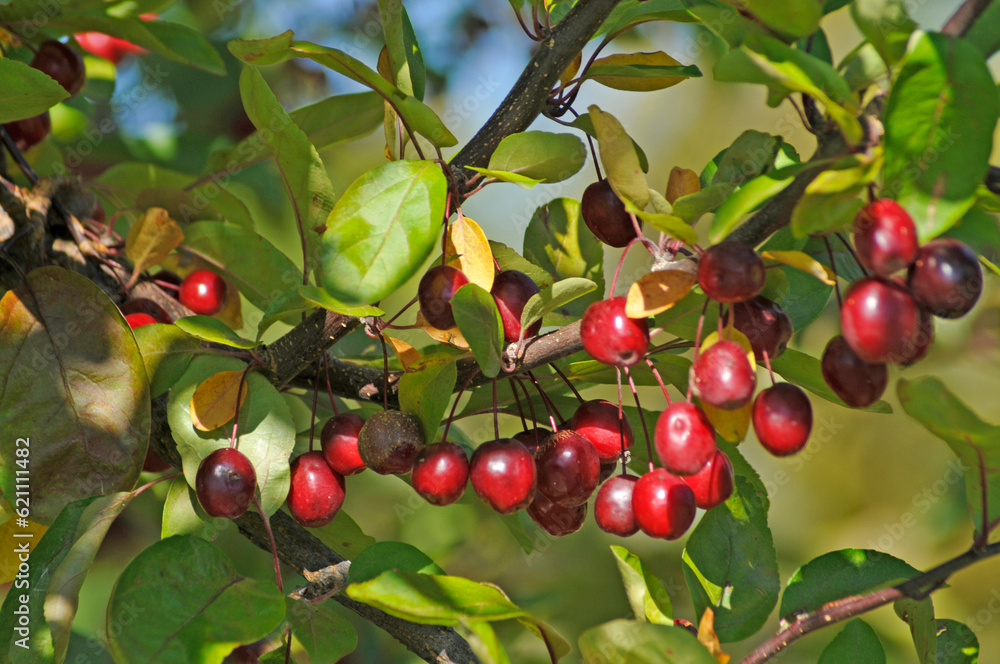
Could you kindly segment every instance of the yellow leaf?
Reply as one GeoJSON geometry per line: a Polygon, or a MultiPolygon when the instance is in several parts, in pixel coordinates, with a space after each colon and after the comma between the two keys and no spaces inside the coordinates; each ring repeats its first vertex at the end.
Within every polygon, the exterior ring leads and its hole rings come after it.
{"type": "Polygon", "coordinates": [[[681,270],[664,270],[649,273],[632,284],[628,293],[625,311],[627,316],[633,318],[644,318],[656,315],[671,308],[674,304],[684,298],[697,281],[697,277],[689,272],[681,270]]]}
{"type": "Polygon", "coordinates": [[[403,340],[386,335],[384,337],[403,366],[404,370],[409,369],[410,365],[421,357],[421,353],[412,346],[403,340]]]}
{"type": "Polygon", "coordinates": [[[243,405],[247,392],[247,384],[242,379],[244,371],[221,371],[204,380],[196,389],[191,399],[190,412],[194,426],[201,431],[211,431],[225,424],[233,419],[238,409],[237,400],[237,391],[242,381],[242,389],[239,399],[239,406],[243,405]]]}
{"type": "Polygon", "coordinates": [[[470,218],[462,216],[449,226],[446,244],[446,254],[450,257],[455,256],[458,262],[455,266],[463,272],[469,281],[489,292],[492,288],[495,271],[494,259],[487,239],[484,233],[477,223],[470,218]]]}
{"type": "Polygon", "coordinates": [[[705,646],[709,652],[716,660],[718,664],[728,664],[731,658],[730,656],[722,651],[721,644],[714,629],[714,613],[711,608],[706,608],[699,624],[697,637],[700,643],[705,646]]]}
{"type": "Polygon", "coordinates": [[[591,66],[590,71],[599,73],[591,73],[586,77],[608,87],[619,90],[644,92],[667,88],[686,80],[690,76],[636,76],[634,68],[629,76],[626,68],[633,67],[678,67],[682,64],[662,51],[648,53],[616,54],[597,59],[591,66]],[[620,75],[614,75],[616,69],[621,71],[620,75]]]}
{"type": "Polygon", "coordinates": [[[761,258],[774,260],[812,275],[824,283],[833,286],[836,282],[835,276],[832,270],[804,252],[796,251],[766,251],[761,254],[761,258]]]}
{"type": "Polygon", "coordinates": [[[689,169],[684,169],[674,166],[670,172],[666,192],[666,199],[672,206],[678,198],[699,192],[701,189],[701,184],[697,173],[689,169]]]}
{"type": "MultiPolygon", "coordinates": [[[[37,523],[28,519],[26,527],[20,526],[17,518],[13,514],[9,520],[0,525],[0,541],[4,544],[0,552],[0,585],[12,582],[16,579],[20,565],[23,561],[19,557],[25,553],[18,548],[26,544],[29,553],[37,544],[47,530],[48,526],[37,523]]],[[[4,511],[8,511],[10,507],[4,506],[4,511]]]]}
{"type": "Polygon", "coordinates": [[[163,208],[152,207],[140,216],[132,226],[126,238],[125,249],[127,257],[133,262],[134,270],[126,288],[130,288],[137,280],[141,272],[162,262],[184,239],[183,231],[163,208]]]}
{"type": "Polygon", "coordinates": [[[423,318],[422,314],[418,312],[416,317],[415,326],[422,329],[437,342],[453,345],[466,351],[470,348],[468,344],[457,327],[447,330],[440,330],[432,326],[423,318]]]}
{"type": "Polygon", "coordinates": [[[560,76],[560,81],[563,86],[567,85],[571,82],[578,72],[582,62],[582,52],[580,52],[563,72],[560,76]]]}

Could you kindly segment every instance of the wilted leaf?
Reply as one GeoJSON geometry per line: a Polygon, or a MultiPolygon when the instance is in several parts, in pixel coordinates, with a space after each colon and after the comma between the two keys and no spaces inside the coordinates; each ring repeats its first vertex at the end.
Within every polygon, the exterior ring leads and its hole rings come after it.
{"type": "Polygon", "coordinates": [[[678,198],[698,192],[701,188],[701,184],[697,174],[693,170],[681,168],[676,166],[671,169],[668,180],[665,199],[672,205],[678,198]]]}
{"type": "Polygon", "coordinates": [[[147,210],[137,219],[128,232],[125,245],[126,256],[133,262],[133,272],[125,288],[130,288],[138,279],[141,273],[151,267],[158,264],[174,249],[181,244],[185,235],[176,222],[171,218],[166,210],[154,207],[147,210]]]}
{"type": "Polygon", "coordinates": [[[456,327],[446,330],[440,330],[429,324],[418,311],[414,325],[418,328],[422,329],[433,339],[441,343],[449,344],[461,349],[467,350],[470,348],[461,331],[456,327]]]}
{"type": "Polygon", "coordinates": [[[394,353],[399,360],[405,371],[416,361],[421,358],[421,353],[407,342],[388,335],[383,335],[383,337],[394,353]]]}
{"type": "Polygon", "coordinates": [[[646,274],[633,284],[629,289],[625,311],[626,315],[631,318],[643,318],[654,316],[667,310],[684,297],[698,281],[696,275],[684,270],[663,270],[646,274]]]}
{"type": "Polygon", "coordinates": [[[191,399],[191,419],[195,427],[202,431],[211,431],[232,420],[246,398],[247,388],[245,380],[246,371],[222,371],[207,378],[197,387],[191,399]],[[237,395],[239,390],[238,404],[237,395]]]}
{"type": "Polygon", "coordinates": [[[698,627],[698,640],[715,658],[718,664],[728,664],[731,657],[723,652],[719,638],[715,632],[714,627],[714,613],[711,608],[706,608],[700,620],[698,627]]]}

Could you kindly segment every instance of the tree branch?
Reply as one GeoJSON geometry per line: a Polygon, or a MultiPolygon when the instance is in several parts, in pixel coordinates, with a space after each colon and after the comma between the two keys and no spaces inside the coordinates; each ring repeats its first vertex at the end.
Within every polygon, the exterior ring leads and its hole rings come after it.
{"type": "Polygon", "coordinates": [[[981,549],[974,548],[932,569],[895,586],[860,596],[855,596],[833,601],[814,611],[797,617],[794,622],[759,646],[742,660],[740,664],[762,664],[776,655],[791,643],[816,630],[858,615],[903,598],[922,599],[943,585],[952,574],[982,560],[1000,554],[1000,541],[981,549]]]}
{"type": "MultiPolygon", "coordinates": [[[[468,643],[451,628],[410,622],[390,615],[378,609],[356,601],[342,594],[332,594],[330,598],[387,632],[409,650],[428,662],[439,664],[453,663],[460,664],[479,662],[468,643]]],[[[276,539],[280,544],[278,554],[283,562],[305,575],[345,562],[344,558],[324,545],[321,541],[301,527],[288,515],[279,511],[269,519],[276,539]]],[[[249,511],[234,521],[241,532],[250,542],[270,553],[270,543],[260,515],[249,511]]]]}
{"type": "Polygon", "coordinates": [[[486,167],[491,156],[502,139],[512,134],[526,130],[544,109],[547,101],[560,76],[592,37],[620,0],[582,0],[542,39],[536,52],[509,93],[487,122],[449,163],[463,181],[473,176],[474,172],[466,170],[469,166],[486,167]]]}
{"type": "Polygon", "coordinates": [[[949,19],[942,28],[941,33],[959,37],[965,36],[969,30],[983,12],[990,4],[992,0],[966,0],[949,19]]]}

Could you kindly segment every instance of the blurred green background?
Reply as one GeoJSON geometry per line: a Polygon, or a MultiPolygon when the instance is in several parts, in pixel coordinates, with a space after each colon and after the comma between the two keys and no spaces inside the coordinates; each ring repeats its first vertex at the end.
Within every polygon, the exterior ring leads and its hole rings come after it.
{"type": "MultiPolygon", "coordinates": [[[[810,443],[798,457],[777,460],[763,452],[750,433],[741,450],[765,480],[771,497],[770,520],[784,583],[799,565],[827,551],[849,547],[877,548],[925,569],[968,548],[973,530],[947,447],[901,413],[891,387],[887,396],[898,412],[890,416],[849,411],[814,398],[815,426],[810,443]]],[[[449,573],[499,584],[517,602],[557,627],[572,643],[584,629],[630,612],[608,545],[621,543],[641,557],[666,585],[678,616],[695,621],[679,564],[683,542],[664,543],[639,535],[623,542],[600,531],[590,519],[578,534],[556,540],[533,527],[536,552],[526,556],[502,523],[478,502],[438,509],[425,504],[398,478],[366,474],[350,478],[345,510],[375,539],[408,541],[427,553],[449,573]]],[[[228,73],[224,80],[151,56],[125,62],[117,69],[88,58],[92,97],[54,111],[55,139],[29,156],[43,174],[67,154],[81,154],[80,171],[87,178],[120,161],[149,161],[196,177],[210,151],[235,141],[249,130],[236,89],[240,65],[227,56],[228,73]],[[111,118],[116,129],[95,134],[102,118],[111,118]]],[[[763,88],[714,83],[709,72],[722,47],[707,34],[685,24],[649,24],[618,40],[606,53],[664,50],[685,64],[697,64],[707,75],[652,94],[617,92],[587,82],[577,102],[578,111],[595,102],[618,116],[650,157],[650,185],[662,189],[673,165],[697,170],[747,128],[783,135],[806,157],[815,145],[789,104],[767,109],[763,88]]],[[[528,60],[532,43],[521,33],[506,2],[414,0],[406,3],[429,68],[428,100],[463,144],[487,120],[528,60]]],[[[295,30],[297,37],[340,48],[374,66],[382,41],[375,2],[325,2],[321,0],[186,0],[165,11],[163,18],[196,26],[210,34],[222,54],[228,39],[295,30]]],[[[927,359],[908,369],[893,369],[891,379],[935,373],[985,418],[1000,422],[1000,354],[997,341],[1000,288],[989,278],[983,300],[970,316],[954,322],[938,321],[936,342],[927,359]]],[[[84,587],[75,627],[83,636],[100,633],[112,583],[130,559],[159,536],[159,509],[166,486],[162,485],[138,499],[115,524],[84,587]]],[[[938,617],[965,621],[979,637],[985,662],[1000,660],[1000,560],[993,559],[957,575],[934,597],[938,617]]],[[[463,209],[493,238],[520,250],[524,229],[535,207],[557,196],[579,197],[595,175],[590,163],[570,181],[528,190],[498,183],[477,194],[463,209]]],[[[272,165],[262,163],[237,175],[231,187],[250,208],[259,231],[299,260],[294,220],[272,165]]],[[[293,109],[335,93],[359,91],[359,86],[299,61],[263,70],[285,108],[293,109]]],[[[384,162],[382,133],[378,129],[366,138],[322,150],[336,190],[341,193],[360,173],[384,162]]],[[[887,607],[865,616],[883,638],[891,662],[916,662],[907,627],[887,607]]],[[[217,540],[242,572],[264,579],[272,577],[271,556],[249,545],[229,526],[217,540]]],[[[358,619],[360,646],[349,662],[411,662],[416,658],[358,619]]],[[[515,662],[547,662],[541,642],[514,623],[501,625],[501,636],[515,662]]],[[[845,9],[824,19],[836,62],[859,40],[845,9]]],[[[796,346],[817,356],[838,325],[834,306],[814,325],[793,339],[796,346]]],[[[781,662],[814,662],[837,627],[804,638],[781,657],[781,662]]],[[[907,3],[921,27],[940,27],[957,1],[907,3]]],[[[725,647],[735,661],[777,628],[775,615],[760,637],[725,647]]],[[[466,435],[477,443],[492,435],[492,422],[461,422],[466,435]]],[[[393,313],[416,289],[413,283],[382,307],[393,313]]],[[[370,348],[367,338],[356,336],[340,348],[354,354],[370,348]]],[[[260,315],[244,300],[244,317],[252,328],[260,315]]],[[[606,249],[605,263],[612,270],[620,251],[606,249]]],[[[656,409],[656,393],[642,391],[646,407],[656,409]]],[[[299,409],[299,431],[308,428],[308,410],[299,409]]],[[[560,131],[553,123],[539,119],[535,128],[560,131]]],[[[422,332],[398,335],[424,345],[422,332]]],[[[288,587],[303,580],[287,569],[288,587]]],[[[994,57],[991,69],[1000,77],[1000,59],[994,57]]],[[[269,338],[288,328],[274,327],[269,338]]]]}

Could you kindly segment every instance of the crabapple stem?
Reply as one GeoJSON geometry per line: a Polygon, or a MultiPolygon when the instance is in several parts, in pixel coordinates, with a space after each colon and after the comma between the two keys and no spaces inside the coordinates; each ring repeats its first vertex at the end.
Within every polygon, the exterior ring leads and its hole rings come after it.
{"type": "MultiPolygon", "coordinates": [[[[710,299],[706,298],[697,325],[696,330],[693,362],[697,362],[700,352],[701,340],[701,336],[704,324],[705,316],[710,299]]],[[[689,381],[686,397],[686,399],[690,404],[693,394],[693,389],[692,382],[689,381]]]]}
{"type": "Polygon", "coordinates": [[[549,365],[560,377],[574,394],[581,404],[585,402],[577,389],[563,372],[558,367],[554,362],[550,362],[549,365]]]}
{"type": "Polygon", "coordinates": [[[672,403],[664,383],[655,365],[651,359],[647,357],[645,360],[655,378],[660,386],[668,406],[669,407],[672,403]]]}
{"type": "Polygon", "coordinates": [[[270,523],[269,519],[263,511],[261,504],[256,492],[254,492],[253,501],[260,515],[266,532],[268,536],[269,541],[273,558],[277,587],[282,594],[284,594],[283,585],[276,543],[270,523]]]}
{"type": "Polygon", "coordinates": [[[512,380],[508,382],[520,417],[523,429],[527,430],[528,428],[522,405],[519,398],[517,388],[514,381],[512,380]]]}
{"type": "Polygon", "coordinates": [[[463,383],[453,402],[451,410],[443,431],[442,442],[447,442],[447,436],[451,425],[454,419],[457,405],[460,400],[462,395],[472,380],[478,373],[478,369],[472,371],[463,383]]]}
{"type": "Polygon", "coordinates": [[[625,371],[636,405],[643,430],[647,448],[647,453],[649,461],[649,470],[654,471],[653,457],[654,459],[650,438],[645,420],[643,411],[641,407],[636,387],[628,367],[625,367],[625,371]]]}
{"type": "Polygon", "coordinates": [[[559,429],[556,423],[556,416],[561,421],[563,419],[553,403],[550,400],[531,371],[527,371],[526,374],[540,395],[541,399],[547,410],[551,425],[554,433],[559,429]]]}
{"type": "Polygon", "coordinates": [[[537,424],[536,416],[530,396],[530,394],[521,377],[512,374],[512,377],[520,388],[523,390],[533,427],[537,424]]]}
{"type": "Polygon", "coordinates": [[[842,299],[839,287],[839,281],[837,278],[837,273],[834,255],[829,240],[827,236],[822,236],[829,256],[831,269],[834,275],[834,287],[838,303],[838,309],[842,307],[842,299]]]}
{"type": "Polygon", "coordinates": [[[339,410],[335,402],[334,396],[332,388],[327,357],[325,350],[322,354],[322,361],[326,379],[327,389],[332,409],[335,415],[339,415],[339,410]]]}
{"type": "Polygon", "coordinates": [[[319,389],[320,375],[319,366],[322,362],[322,359],[317,362],[317,373],[314,381],[313,398],[311,416],[310,432],[309,451],[313,451],[314,447],[314,438],[319,389]]]}
{"type": "Polygon", "coordinates": [[[499,428],[498,407],[497,392],[497,379],[495,376],[492,380],[493,415],[495,437],[496,441],[500,439],[499,428]]]}
{"type": "Polygon", "coordinates": [[[236,403],[233,427],[229,446],[230,448],[235,450],[238,438],[238,423],[240,415],[241,403],[241,398],[248,373],[253,367],[252,363],[242,372],[240,381],[237,392],[236,403]]]}

